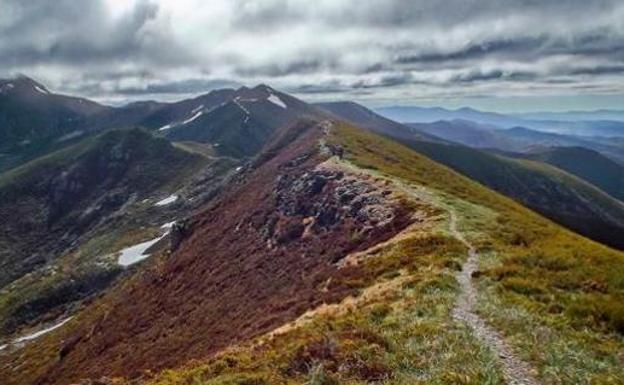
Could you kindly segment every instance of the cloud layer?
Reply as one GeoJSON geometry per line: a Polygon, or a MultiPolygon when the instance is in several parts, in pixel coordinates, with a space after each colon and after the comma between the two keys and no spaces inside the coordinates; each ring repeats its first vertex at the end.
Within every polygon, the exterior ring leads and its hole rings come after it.
{"type": "Polygon", "coordinates": [[[0,0],[0,76],[22,72],[34,76],[49,84],[52,89],[106,99],[142,97],[171,98],[226,85],[265,82],[310,98],[349,98],[362,100],[395,101],[460,97],[484,97],[562,94],[622,94],[624,90],[624,3],[619,0],[448,0],[442,1],[406,0],[210,0],[98,0],[84,1],[62,0],[0,0]]]}

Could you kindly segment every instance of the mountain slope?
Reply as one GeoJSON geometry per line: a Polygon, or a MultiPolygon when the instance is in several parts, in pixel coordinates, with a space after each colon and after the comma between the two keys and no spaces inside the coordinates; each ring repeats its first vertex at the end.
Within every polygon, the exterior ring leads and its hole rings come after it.
{"type": "Polygon", "coordinates": [[[404,125],[392,120],[386,118],[359,104],[352,102],[329,102],[327,103],[319,103],[315,105],[330,112],[339,118],[358,126],[386,136],[409,138],[415,138],[430,141],[441,142],[441,139],[433,133],[420,130],[416,127],[410,130],[404,125]]]}
{"type": "Polygon", "coordinates": [[[105,113],[109,108],[86,99],[54,94],[48,91],[46,87],[27,77],[19,77],[14,79],[0,79],[0,172],[13,166],[24,162],[48,151],[60,143],[84,134],[89,129],[82,124],[87,119],[96,115],[105,113]]]}
{"type": "Polygon", "coordinates": [[[550,164],[593,184],[617,199],[624,202],[624,166],[621,165],[605,157],[599,153],[582,147],[552,147],[541,151],[536,151],[528,155],[529,158],[550,164]]]}
{"type": "Polygon", "coordinates": [[[590,184],[560,170],[541,163],[517,160],[457,145],[448,145],[411,141],[405,143],[421,153],[507,196],[581,234],[620,249],[624,248],[623,236],[624,232],[624,205],[590,184]]]}
{"type": "Polygon", "coordinates": [[[78,299],[102,288],[119,272],[119,267],[105,255],[119,241],[131,242],[133,237],[145,236],[149,222],[164,223],[168,214],[149,211],[151,204],[142,201],[178,187],[208,162],[204,159],[177,149],[163,139],[157,139],[140,129],[111,131],[31,162],[0,176],[0,216],[9,219],[0,223],[0,286],[3,294],[0,303],[0,335],[11,334],[25,322],[34,320],[46,312],[73,299],[78,299]],[[66,275],[71,276],[71,282],[61,282],[66,275]],[[51,286],[39,285],[49,281],[51,286]],[[113,233],[120,238],[114,240],[113,233]]]}
{"type": "Polygon", "coordinates": [[[324,116],[324,112],[295,98],[264,85],[248,88],[214,90],[206,94],[174,103],[138,102],[120,107],[103,106],[85,99],[74,98],[50,93],[45,87],[31,79],[25,77],[11,80],[0,80],[0,155],[0,172],[17,166],[35,158],[75,143],[86,136],[110,129],[140,126],[155,131],[175,141],[192,141],[214,145],[213,149],[216,154],[238,158],[252,156],[257,153],[278,128],[304,117],[317,118],[324,116]]]}
{"type": "Polygon", "coordinates": [[[476,148],[493,148],[508,151],[521,151],[531,144],[506,137],[505,131],[493,126],[486,125],[466,120],[453,120],[451,121],[438,121],[431,123],[410,123],[406,125],[412,128],[444,139],[453,142],[476,148]]]}
{"type": "Polygon", "coordinates": [[[7,377],[9,383],[71,383],[83,378],[115,377],[118,383],[185,384],[352,382],[408,383],[416,379],[425,383],[484,382],[500,383],[505,381],[498,368],[501,358],[487,351],[452,313],[460,291],[454,277],[468,252],[456,233],[461,232],[477,249],[484,265],[474,278],[481,294],[480,313],[529,361],[544,384],[559,379],[564,385],[615,380],[623,373],[617,357],[624,343],[616,334],[622,332],[619,308],[623,293],[624,255],[569,232],[516,203],[395,142],[336,121],[332,124],[298,125],[282,133],[260,158],[217,201],[179,230],[183,235],[180,246],[127,284],[122,285],[69,324],[15,354],[0,356],[0,374],[9,373],[11,367],[25,368],[7,377]]]}
{"type": "Polygon", "coordinates": [[[60,383],[83,376],[96,376],[109,373],[128,375],[139,369],[179,364],[190,358],[214,352],[232,343],[266,332],[324,302],[335,302],[354,292],[355,288],[348,283],[359,275],[358,268],[340,269],[334,264],[350,253],[359,251],[391,237],[411,223],[411,208],[394,199],[384,198],[382,187],[371,181],[358,181],[337,170],[318,168],[324,159],[317,144],[323,130],[317,123],[300,123],[281,136],[267,149],[269,155],[260,159],[253,173],[236,183],[213,205],[186,225],[183,231],[184,239],[174,256],[163,261],[111,295],[106,306],[108,315],[93,311],[96,328],[78,331],[80,341],[68,351],[61,366],[48,374],[48,380],[60,383]],[[134,357],[123,356],[129,342],[133,345],[134,357]],[[91,349],[108,346],[94,357],[91,349]],[[135,305],[128,306],[127,297],[136,297],[135,305]],[[365,192],[365,199],[355,197],[365,192]]]}
{"type": "Polygon", "coordinates": [[[183,120],[170,122],[159,130],[172,140],[185,141],[192,141],[211,144],[219,154],[237,157],[249,157],[255,155],[264,145],[280,128],[293,123],[299,119],[312,118],[320,119],[324,116],[323,112],[295,98],[264,85],[260,85],[251,89],[243,87],[230,94],[222,103],[209,105],[204,103],[191,110],[183,120]]]}

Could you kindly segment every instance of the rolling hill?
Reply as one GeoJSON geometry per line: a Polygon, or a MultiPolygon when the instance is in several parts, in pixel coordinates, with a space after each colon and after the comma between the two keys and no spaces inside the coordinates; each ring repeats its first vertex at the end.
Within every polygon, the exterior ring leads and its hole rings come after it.
{"type": "Polygon", "coordinates": [[[624,166],[617,163],[595,151],[581,147],[552,147],[531,153],[526,157],[550,164],[582,179],[598,187],[615,198],[624,201],[624,166]]]}

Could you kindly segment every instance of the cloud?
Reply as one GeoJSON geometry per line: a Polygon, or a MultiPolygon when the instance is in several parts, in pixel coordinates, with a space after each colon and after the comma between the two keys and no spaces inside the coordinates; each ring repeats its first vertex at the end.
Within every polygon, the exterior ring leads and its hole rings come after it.
{"type": "Polygon", "coordinates": [[[322,98],[357,97],[361,98],[402,99],[456,95],[517,95],[554,90],[561,93],[596,92],[624,92],[622,78],[624,63],[624,4],[618,0],[541,0],[447,0],[443,2],[391,0],[319,0],[312,2],[301,0],[97,0],[86,1],[0,0],[0,74],[27,73],[40,79],[53,89],[102,98],[116,98],[197,93],[222,85],[265,83],[297,93],[322,98]]]}

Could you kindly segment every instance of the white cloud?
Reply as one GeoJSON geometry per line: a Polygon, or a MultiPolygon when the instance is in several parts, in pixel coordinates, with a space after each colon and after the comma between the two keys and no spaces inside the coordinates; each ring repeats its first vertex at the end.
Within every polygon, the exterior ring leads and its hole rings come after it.
{"type": "Polygon", "coordinates": [[[618,0],[520,2],[513,0],[448,0],[444,2],[388,0],[318,0],[313,2],[301,0],[104,0],[84,2],[35,0],[31,1],[1,0],[3,9],[0,20],[0,71],[7,73],[23,72],[40,78],[54,89],[110,99],[141,93],[184,93],[183,83],[191,90],[194,80],[208,84],[265,82],[290,91],[313,92],[316,98],[353,97],[360,99],[413,98],[471,94],[513,95],[552,91],[577,94],[581,88],[595,92],[623,92],[624,53],[624,4],[618,0]]]}

